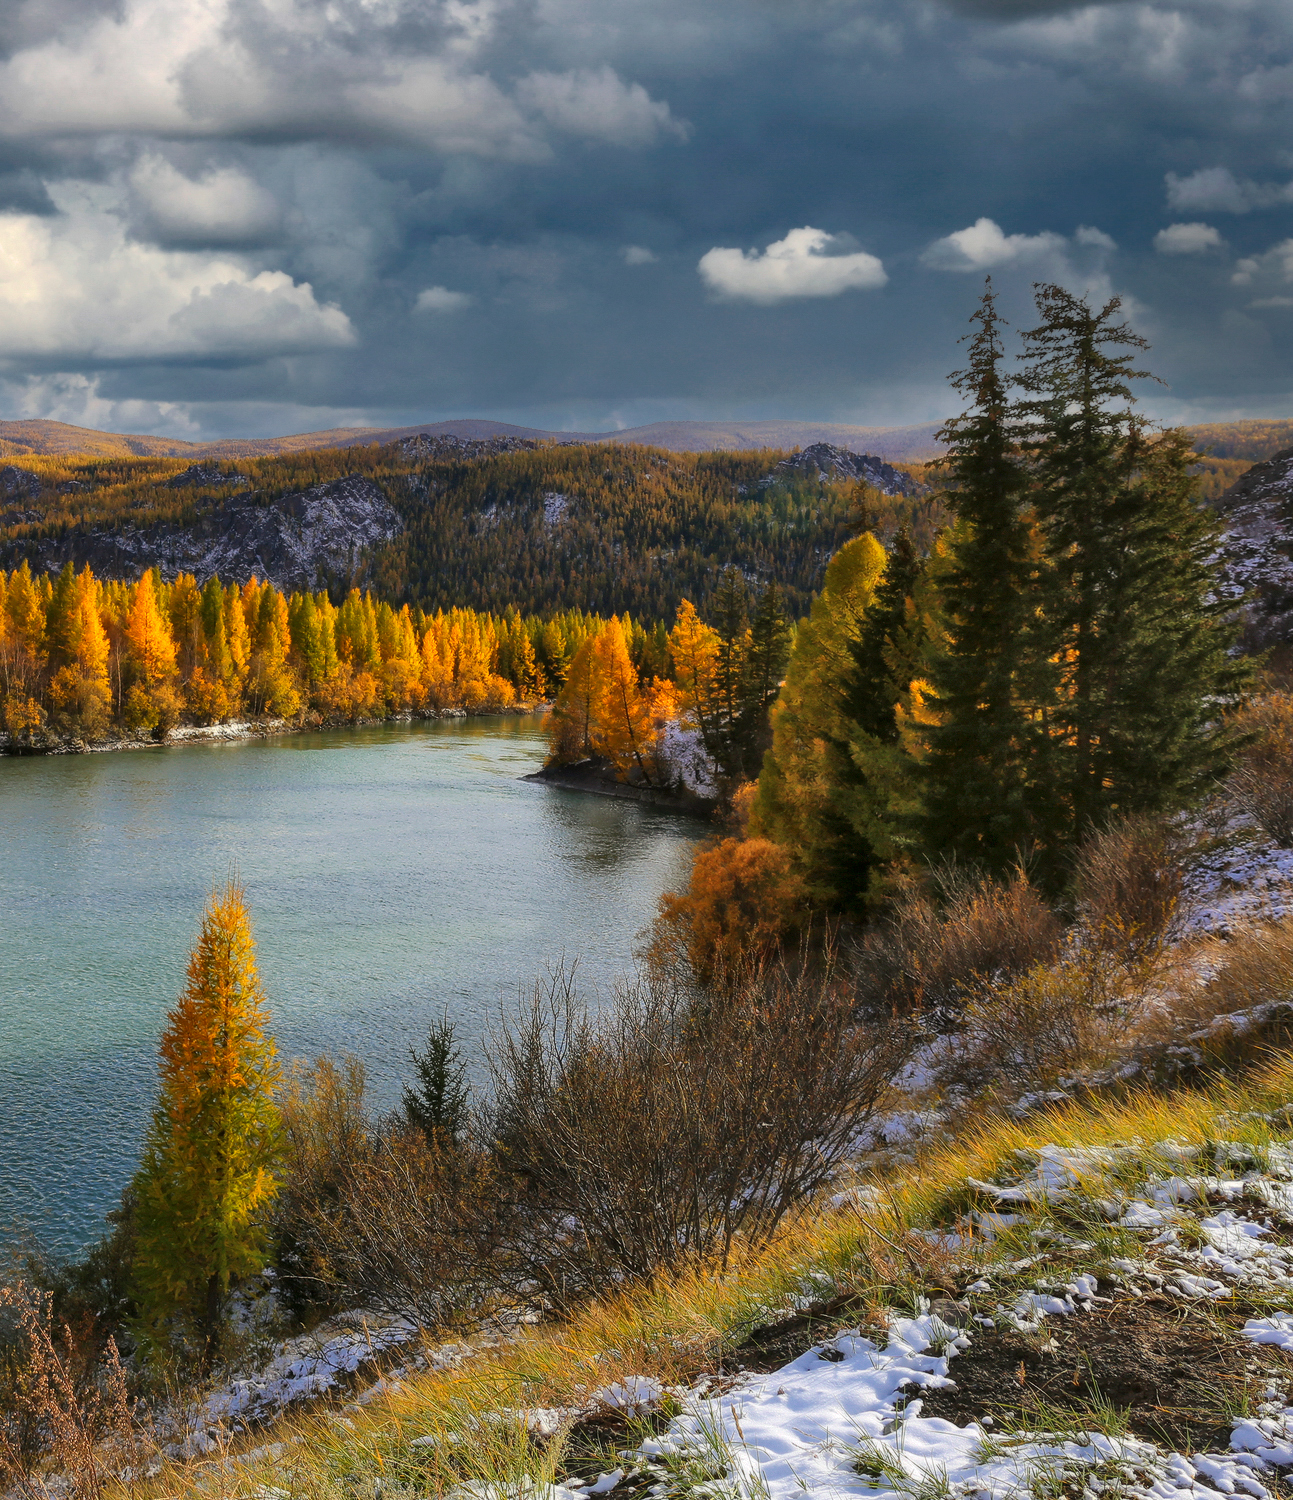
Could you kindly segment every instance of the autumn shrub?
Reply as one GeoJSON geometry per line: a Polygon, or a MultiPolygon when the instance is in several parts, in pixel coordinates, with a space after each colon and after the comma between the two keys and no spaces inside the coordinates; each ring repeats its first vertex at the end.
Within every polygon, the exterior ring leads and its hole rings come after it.
{"type": "Polygon", "coordinates": [[[970,1000],[1053,959],[1060,949],[1064,929],[1058,917],[1020,869],[1003,881],[977,879],[955,872],[945,873],[940,886],[912,883],[856,946],[854,957],[860,1005],[872,1016],[921,1014],[926,1024],[940,1030],[954,1028],[970,1000]]]}
{"type": "Polygon", "coordinates": [[[517,1193],[515,1256],[534,1284],[558,1305],[630,1278],[647,1278],[697,1256],[725,1260],[737,1242],[759,1244],[829,1179],[848,1154],[913,1042],[905,1027],[858,1027],[851,992],[828,973],[811,978],[771,967],[747,974],[741,987],[706,1001],[668,974],[651,972],[622,988],[597,1012],[578,995],[570,968],[557,968],[536,984],[521,1015],[495,1035],[490,1051],[494,1088],[492,1131],[517,1193]]]}
{"type": "Polygon", "coordinates": [[[1156,956],[1177,932],[1185,883],[1187,842],[1179,827],[1162,819],[1146,817],[1119,821],[1092,836],[1078,853],[1074,882],[1078,919],[1087,940],[1133,964],[1156,956]]]}
{"type": "Polygon", "coordinates": [[[1249,819],[1279,847],[1293,846],[1293,693],[1281,690],[1252,700],[1237,716],[1237,727],[1254,738],[1240,751],[1226,788],[1234,810],[1249,819]]]}
{"type": "Polygon", "coordinates": [[[1126,967],[1107,953],[1094,951],[1072,953],[1056,963],[1038,964],[995,985],[983,987],[969,999],[961,1015],[958,1044],[935,1069],[937,1080],[946,1091],[965,1095],[1010,1096],[1045,1090],[1072,1074],[1107,1062],[1117,1051],[1129,1015],[1134,1013],[1142,991],[1128,981],[1126,967]]]}
{"type": "Polygon", "coordinates": [[[735,975],[768,962],[798,930],[804,918],[805,894],[801,880],[794,872],[789,850],[765,838],[726,838],[697,852],[685,893],[665,893],[645,954],[654,967],[666,969],[683,960],[702,985],[710,984],[718,975],[735,975]]]}
{"type": "Polygon", "coordinates": [[[126,1376],[114,1342],[109,1338],[102,1360],[95,1358],[68,1327],[55,1324],[51,1295],[20,1279],[0,1288],[0,1492],[30,1500],[97,1500],[117,1479],[117,1470],[136,1456],[135,1406],[127,1394],[126,1376]],[[113,1439],[110,1453],[104,1446],[107,1439],[113,1439]]]}
{"type": "Polygon", "coordinates": [[[311,1064],[297,1063],[288,1071],[279,1101],[285,1146],[280,1189],[271,1209],[272,1258],[277,1272],[279,1293],[288,1311],[299,1318],[333,1307],[341,1294],[330,1264],[331,1222],[339,1211],[347,1183],[363,1173],[372,1156],[364,1065],[358,1058],[348,1055],[337,1061],[323,1055],[311,1064]]]}
{"type": "MultiPolygon", "coordinates": [[[[404,1113],[383,1120],[374,1118],[367,1106],[364,1068],[357,1058],[321,1059],[291,1070],[280,1102],[287,1146],[281,1185],[271,1218],[277,1283],[288,1311],[302,1319],[347,1305],[414,1313],[427,1327],[449,1321],[462,1311],[480,1309],[504,1277],[496,1248],[507,1203],[488,1153],[453,1131],[433,1131],[404,1113]]],[[[424,1106],[427,1078],[420,1074],[421,1090],[405,1090],[424,1106]]]]}
{"type": "Polygon", "coordinates": [[[1193,943],[1180,968],[1144,1008],[1124,1043],[1129,1061],[1156,1083],[1166,1086],[1220,1072],[1240,1072],[1293,1045],[1293,918],[1287,916],[1274,920],[1249,922],[1231,930],[1225,939],[1214,938],[1193,943]]]}

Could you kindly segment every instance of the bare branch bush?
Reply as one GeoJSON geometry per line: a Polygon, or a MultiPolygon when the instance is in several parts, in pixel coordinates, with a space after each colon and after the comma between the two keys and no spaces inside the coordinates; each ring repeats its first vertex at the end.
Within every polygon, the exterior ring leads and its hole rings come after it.
{"type": "Polygon", "coordinates": [[[310,1212],[309,1231],[319,1277],[335,1302],[415,1316],[422,1327],[444,1326],[465,1314],[478,1316],[509,1286],[508,1263],[501,1249],[508,1212],[507,1193],[491,1155],[472,1144],[429,1142],[420,1130],[392,1121],[384,1123],[370,1140],[367,1156],[353,1162],[345,1173],[334,1204],[320,1203],[310,1212]]]}
{"type": "Polygon", "coordinates": [[[338,1214],[347,1183],[362,1173],[371,1156],[371,1124],[366,1102],[366,1077],[362,1061],[348,1054],[337,1061],[323,1055],[310,1064],[296,1063],[288,1072],[279,1102],[287,1146],[282,1184],[271,1211],[272,1240],[280,1295],[291,1312],[301,1317],[335,1306],[339,1291],[327,1265],[334,1231],[330,1222],[338,1214]]]}
{"type": "Polygon", "coordinates": [[[352,1056],[337,1062],[323,1056],[310,1065],[292,1069],[281,1103],[289,1149],[283,1185],[274,1209],[275,1254],[285,1301],[298,1316],[349,1306],[411,1314],[427,1327],[453,1320],[463,1310],[479,1310],[506,1278],[496,1250],[503,1200],[490,1154],[468,1141],[460,1144],[450,1137],[430,1139],[401,1116],[376,1121],[367,1107],[364,1066],[352,1056]]]}
{"type": "Polygon", "coordinates": [[[519,1018],[498,1030],[489,1053],[494,1085],[493,1135],[517,1186],[517,1259],[547,1299],[560,1305],[628,1278],[648,1278],[694,1255],[726,1260],[737,1240],[757,1244],[828,1181],[845,1157],[913,1045],[913,1030],[903,1025],[863,1026],[855,1021],[855,996],[834,974],[792,976],[783,969],[754,971],[705,1000],[668,972],[650,971],[618,991],[604,1009],[594,1014],[576,990],[572,969],[562,966],[537,982],[519,1018]]]}

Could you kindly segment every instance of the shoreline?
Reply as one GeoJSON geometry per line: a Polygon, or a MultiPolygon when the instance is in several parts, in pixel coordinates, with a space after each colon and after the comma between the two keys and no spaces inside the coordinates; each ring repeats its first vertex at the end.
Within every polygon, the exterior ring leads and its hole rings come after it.
{"type": "Polygon", "coordinates": [[[691,792],[648,786],[637,786],[617,780],[607,773],[604,763],[589,759],[560,766],[547,766],[518,778],[524,781],[592,795],[632,800],[707,821],[711,819],[717,805],[713,800],[700,797],[691,792]]]}
{"type": "Polygon", "coordinates": [[[157,750],[184,744],[234,742],[324,731],[405,723],[489,717],[533,716],[545,713],[551,705],[545,702],[534,704],[520,704],[503,710],[471,711],[464,709],[404,711],[379,718],[326,719],[310,722],[275,719],[232,720],[212,725],[179,725],[162,738],[132,736],[125,730],[116,738],[87,741],[76,736],[43,733],[40,741],[15,742],[15,736],[0,732],[0,757],[14,757],[104,753],[120,751],[157,750]]]}

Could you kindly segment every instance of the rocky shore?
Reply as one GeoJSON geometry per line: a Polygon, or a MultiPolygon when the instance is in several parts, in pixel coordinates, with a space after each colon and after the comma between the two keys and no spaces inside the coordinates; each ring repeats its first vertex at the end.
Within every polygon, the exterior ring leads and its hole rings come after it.
{"type": "Polygon", "coordinates": [[[717,804],[713,799],[705,798],[678,787],[657,787],[619,780],[609,762],[596,756],[581,761],[563,765],[549,765],[520,779],[573,791],[637,801],[705,819],[711,818],[717,804]]]}

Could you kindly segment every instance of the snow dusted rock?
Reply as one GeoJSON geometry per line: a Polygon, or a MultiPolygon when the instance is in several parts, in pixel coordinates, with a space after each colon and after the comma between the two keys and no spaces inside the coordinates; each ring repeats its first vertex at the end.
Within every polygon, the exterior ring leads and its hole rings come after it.
{"type": "Polygon", "coordinates": [[[849,479],[861,480],[888,495],[909,495],[917,493],[921,487],[912,478],[897,471],[878,456],[855,453],[827,443],[817,443],[780,461],[762,482],[764,486],[786,479],[801,477],[827,482],[849,479]]]}
{"type": "Polygon", "coordinates": [[[167,481],[167,488],[176,489],[198,487],[221,487],[240,488],[248,486],[251,482],[249,477],[240,473],[226,474],[210,466],[198,463],[191,466],[167,481]]]}
{"type": "Polygon", "coordinates": [[[169,521],[146,527],[101,528],[43,545],[36,566],[55,570],[70,559],[78,567],[88,562],[100,577],[135,579],[146,567],[157,566],[167,579],[186,571],[202,582],[216,572],[224,579],[243,583],[254,574],[285,592],[317,588],[327,579],[353,580],[361,574],[365,549],[396,537],[403,529],[402,520],[380,488],[366,476],[353,475],[268,501],[258,493],[235,492],[187,526],[169,521]]]}
{"type": "Polygon", "coordinates": [[[1246,645],[1253,650],[1293,639],[1293,447],[1252,468],[1216,502],[1225,530],[1222,548],[1224,588],[1233,597],[1252,596],[1244,611],[1246,645]]]}
{"type": "Polygon", "coordinates": [[[11,465],[0,467],[0,500],[14,500],[38,494],[42,486],[38,477],[30,471],[11,465]]]}

